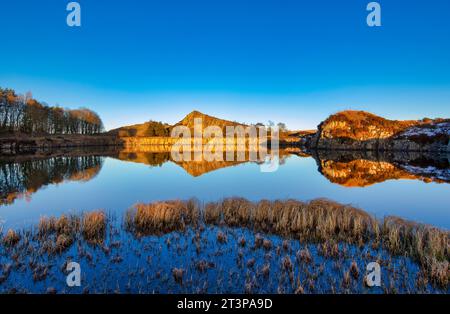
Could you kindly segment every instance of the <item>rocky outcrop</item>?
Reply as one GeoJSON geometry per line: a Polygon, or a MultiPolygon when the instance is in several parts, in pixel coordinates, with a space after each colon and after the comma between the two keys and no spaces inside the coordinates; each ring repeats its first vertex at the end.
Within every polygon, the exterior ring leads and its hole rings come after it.
{"type": "Polygon", "coordinates": [[[323,150],[357,150],[380,151],[407,151],[430,152],[450,152],[450,146],[449,142],[450,134],[450,121],[442,119],[432,120],[427,119],[416,121],[399,121],[389,120],[361,111],[345,111],[331,116],[319,125],[317,133],[305,139],[305,145],[309,148],[323,150]]]}

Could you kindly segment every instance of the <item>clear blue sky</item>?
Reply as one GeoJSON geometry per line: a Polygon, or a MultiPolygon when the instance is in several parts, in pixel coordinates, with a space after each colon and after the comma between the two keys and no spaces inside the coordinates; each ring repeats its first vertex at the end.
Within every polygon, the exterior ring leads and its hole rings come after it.
{"type": "Polygon", "coordinates": [[[154,119],[175,122],[194,109],[225,118],[246,122],[284,121],[291,128],[312,128],[331,113],[344,109],[363,109],[391,118],[404,119],[441,116],[450,118],[450,0],[379,0],[382,7],[382,28],[369,28],[366,23],[368,0],[141,0],[114,1],[80,0],[82,11],[82,28],[69,28],[66,24],[66,6],[69,0],[0,0],[0,86],[13,88],[22,93],[30,90],[38,100],[71,108],[85,106],[96,110],[102,117],[107,128],[154,119]]]}

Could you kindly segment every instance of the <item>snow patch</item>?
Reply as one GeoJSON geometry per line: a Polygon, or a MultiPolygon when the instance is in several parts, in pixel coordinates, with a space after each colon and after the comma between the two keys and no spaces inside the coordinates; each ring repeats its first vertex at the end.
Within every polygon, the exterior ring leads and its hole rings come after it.
{"type": "Polygon", "coordinates": [[[407,130],[400,134],[401,137],[422,136],[433,137],[444,134],[445,135],[450,136],[450,122],[440,122],[442,123],[431,124],[428,126],[417,126],[409,128],[407,130]]]}

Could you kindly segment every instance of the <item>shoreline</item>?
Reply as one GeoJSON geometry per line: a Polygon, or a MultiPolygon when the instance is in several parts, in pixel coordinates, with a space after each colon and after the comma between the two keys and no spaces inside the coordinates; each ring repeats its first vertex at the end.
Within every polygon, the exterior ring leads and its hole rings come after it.
{"type": "Polygon", "coordinates": [[[65,135],[53,135],[31,136],[26,136],[22,134],[20,135],[0,136],[0,156],[5,155],[16,155],[27,154],[37,152],[54,151],[58,149],[62,150],[93,147],[121,147],[123,144],[119,138],[107,134],[91,135],[81,135],[77,134],[65,135]]]}

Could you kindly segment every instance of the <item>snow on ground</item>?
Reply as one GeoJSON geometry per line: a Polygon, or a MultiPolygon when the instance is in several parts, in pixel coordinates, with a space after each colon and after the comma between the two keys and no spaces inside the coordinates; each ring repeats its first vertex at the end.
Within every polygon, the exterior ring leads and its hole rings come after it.
{"type": "Polygon", "coordinates": [[[431,124],[428,126],[417,126],[409,128],[401,134],[402,137],[419,136],[424,135],[430,137],[432,137],[443,134],[450,136],[450,122],[440,122],[442,123],[431,124]]]}

